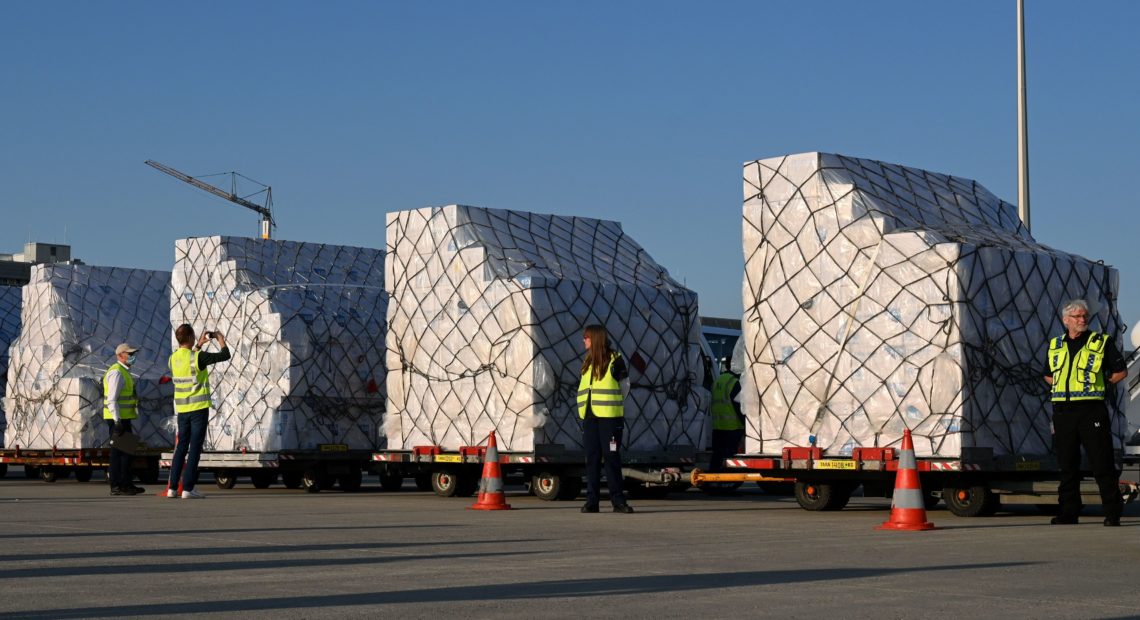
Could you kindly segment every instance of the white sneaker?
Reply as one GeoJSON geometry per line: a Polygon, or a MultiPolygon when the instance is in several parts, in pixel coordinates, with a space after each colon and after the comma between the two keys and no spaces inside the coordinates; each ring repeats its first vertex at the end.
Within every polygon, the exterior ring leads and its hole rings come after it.
{"type": "Polygon", "coordinates": [[[181,499],[202,499],[206,497],[206,496],[194,490],[189,491],[183,491],[181,494],[181,499]]]}
{"type": "Polygon", "coordinates": [[[167,489],[166,493],[166,497],[169,498],[174,498],[178,497],[178,492],[174,489],[167,489]]]}

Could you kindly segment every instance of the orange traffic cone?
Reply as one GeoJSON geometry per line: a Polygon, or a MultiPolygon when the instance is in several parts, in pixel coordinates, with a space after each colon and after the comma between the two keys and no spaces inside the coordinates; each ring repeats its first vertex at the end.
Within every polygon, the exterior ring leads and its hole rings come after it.
{"type": "Polygon", "coordinates": [[[495,433],[493,430],[489,435],[487,448],[484,459],[484,467],[477,502],[468,508],[475,510],[508,510],[512,508],[506,503],[503,488],[503,482],[500,467],[495,433]]]}
{"type": "Polygon", "coordinates": [[[894,530],[917,531],[935,529],[934,524],[927,521],[922,489],[919,479],[911,434],[908,428],[904,433],[898,468],[890,518],[875,529],[882,530],[894,530]]]}

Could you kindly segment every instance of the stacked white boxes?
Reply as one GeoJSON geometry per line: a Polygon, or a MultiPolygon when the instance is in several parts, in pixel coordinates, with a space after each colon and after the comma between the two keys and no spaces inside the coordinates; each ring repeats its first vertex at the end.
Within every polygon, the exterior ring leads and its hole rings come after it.
{"type": "Polygon", "coordinates": [[[1126,408],[1128,426],[1126,432],[1126,436],[1130,445],[1140,445],[1140,328],[1133,327],[1131,334],[1131,356],[1127,357],[1128,373],[1126,377],[1119,385],[1124,386],[1123,391],[1127,393],[1126,408]]]}
{"type": "Polygon", "coordinates": [[[131,370],[139,403],[139,417],[132,428],[149,447],[170,448],[174,440],[168,424],[173,411],[171,386],[161,382],[169,352],[169,272],[81,265],[39,265],[32,267],[30,283],[23,287],[20,334],[11,344],[5,408],[9,416],[4,445],[32,449],[73,449],[103,447],[110,436],[103,418],[103,375],[115,360],[114,348],[123,341],[141,348],[131,370]]]}
{"type": "MultiPolygon", "coordinates": [[[[188,238],[177,242],[169,318],[173,326],[189,322],[199,334],[206,330],[220,331],[226,338],[233,358],[210,367],[213,410],[209,419],[206,449],[214,451],[267,451],[317,448],[320,444],[342,444],[354,449],[383,448],[384,368],[384,340],[387,303],[383,283],[383,250],[299,242],[229,237],[188,238]]],[[[217,351],[212,344],[204,350],[217,351]]]]}
{"type": "Polygon", "coordinates": [[[0,448],[4,445],[2,441],[7,422],[5,414],[4,398],[6,391],[6,381],[9,362],[9,347],[19,333],[22,292],[22,287],[0,286],[0,448]]]}
{"type": "MultiPolygon", "coordinates": [[[[1122,324],[1116,309],[1118,274],[1111,267],[1041,245],[1021,226],[1015,207],[1000,200],[974,181],[902,166],[823,153],[808,153],[751,162],[744,165],[744,343],[747,359],[741,398],[748,423],[746,446],[749,453],[777,454],[784,447],[815,445],[831,455],[847,455],[854,446],[898,446],[904,429],[912,430],[917,455],[957,457],[970,448],[992,449],[994,454],[1048,454],[1051,444],[1047,387],[1042,380],[1048,338],[1061,334],[1060,307],[1069,298],[1086,298],[1093,315],[1090,328],[1111,334],[1119,348],[1122,324]]],[[[1117,439],[1124,434],[1123,391],[1110,404],[1117,439]]]]}
{"type": "Polygon", "coordinates": [[[558,444],[573,450],[582,446],[575,401],[583,356],[582,332],[587,323],[602,324],[630,367],[631,391],[626,401],[624,445],[630,450],[657,450],[681,446],[702,446],[709,392],[702,388],[697,295],[677,283],[616,222],[454,205],[390,213],[387,222],[388,257],[386,281],[390,295],[387,351],[389,415],[386,428],[390,450],[433,444],[451,450],[484,442],[492,429],[497,432],[500,449],[531,452],[539,444],[558,444]]]}

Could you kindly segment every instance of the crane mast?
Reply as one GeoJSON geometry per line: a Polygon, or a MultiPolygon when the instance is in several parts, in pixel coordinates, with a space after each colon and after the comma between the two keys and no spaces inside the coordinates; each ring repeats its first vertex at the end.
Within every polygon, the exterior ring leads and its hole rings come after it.
{"type": "MultiPolygon", "coordinates": [[[[263,186],[266,197],[264,207],[236,194],[236,178],[232,180],[234,189],[228,192],[223,189],[197,179],[175,169],[153,160],[146,160],[144,163],[158,170],[214,195],[251,210],[261,215],[260,226],[260,231],[262,239],[270,239],[271,230],[275,225],[271,211],[272,201],[271,186],[263,186]]],[[[237,176],[237,172],[229,174],[237,176]]]]}

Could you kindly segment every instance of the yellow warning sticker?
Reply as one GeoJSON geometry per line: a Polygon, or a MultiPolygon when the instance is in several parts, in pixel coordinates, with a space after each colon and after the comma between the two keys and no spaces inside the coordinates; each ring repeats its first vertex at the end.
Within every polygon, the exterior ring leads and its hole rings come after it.
{"type": "Polygon", "coordinates": [[[1015,469],[1018,471],[1037,471],[1041,470],[1041,463],[1036,461],[1028,461],[1026,462],[1019,462],[1015,463],[1015,469]]]}
{"type": "Polygon", "coordinates": [[[347,452],[349,447],[345,444],[319,444],[319,452],[347,452]]]}
{"type": "Polygon", "coordinates": [[[845,460],[820,460],[814,462],[814,469],[854,470],[856,469],[856,461],[843,459],[845,460]]]}
{"type": "Polygon", "coordinates": [[[435,462],[458,463],[462,462],[462,455],[446,454],[448,455],[437,455],[433,458],[435,462]]]}

